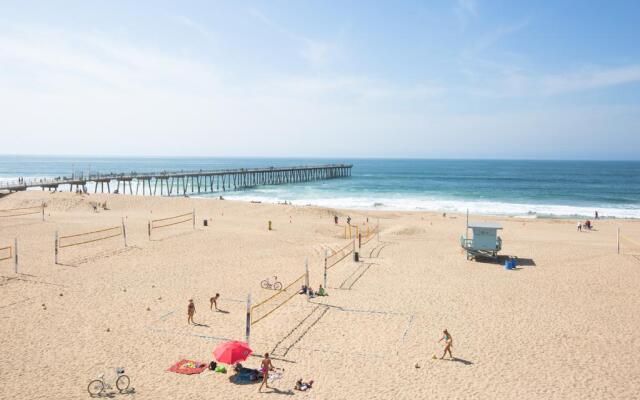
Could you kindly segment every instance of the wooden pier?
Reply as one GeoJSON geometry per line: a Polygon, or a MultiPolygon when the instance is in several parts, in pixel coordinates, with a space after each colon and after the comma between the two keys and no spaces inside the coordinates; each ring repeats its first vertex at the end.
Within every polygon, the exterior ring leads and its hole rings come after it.
{"type": "Polygon", "coordinates": [[[134,172],[126,173],[92,174],[85,176],[81,174],[70,178],[66,177],[0,182],[0,190],[9,192],[22,191],[31,188],[39,188],[50,190],[57,190],[66,187],[71,191],[85,189],[88,183],[94,183],[94,192],[145,195],[185,195],[201,193],[212,193],[239,190],[264,185],[276,185],[347,177],[351,176],[352,164],[328,164],[323,165],[279,167],[220,170],[178,171],[171,172],[165,171],[154,173],[140,173],[134,172]]]}

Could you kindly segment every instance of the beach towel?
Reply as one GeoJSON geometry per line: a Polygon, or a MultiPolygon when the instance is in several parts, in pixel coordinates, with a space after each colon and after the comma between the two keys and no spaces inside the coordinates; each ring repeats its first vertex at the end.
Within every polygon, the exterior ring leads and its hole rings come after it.
{"type": "Polygon", "coordinates": [[[186,375],[195,374],[199,374],[203,372],[208,367],[206,363],[190,360],[183,359],[168,369],[167,371],[174,372],[180,374],[188,374],[186,375]]]}

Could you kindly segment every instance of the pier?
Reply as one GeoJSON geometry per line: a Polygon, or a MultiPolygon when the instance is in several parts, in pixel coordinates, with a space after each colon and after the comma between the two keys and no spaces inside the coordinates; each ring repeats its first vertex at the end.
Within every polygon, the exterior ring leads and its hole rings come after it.
{"type": "Polygon", "coordinates": [[[78,174],[71,177],[29,179],[0,182],[0,191],[16,192],[26,190],[30,188],[37,188],[56,191],[68,187],[69,191],[84,190],[88,182],[94,185],[94,193],[111,193],[145,195],[184,195],[202,193],[212,193],[239,190],[264,185],[274,185],[340,178],[351,176],[352,164],[328,164],[322,165],[238,169],[218,170],[178,171],[166,171],[151,173],[131,172],[127,173],[89,174],[78,174]]]}

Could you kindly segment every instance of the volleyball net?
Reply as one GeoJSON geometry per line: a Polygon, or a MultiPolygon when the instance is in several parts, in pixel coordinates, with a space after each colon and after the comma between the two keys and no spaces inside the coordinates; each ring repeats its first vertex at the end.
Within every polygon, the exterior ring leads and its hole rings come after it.
{"type": "Polygon", "coordinates": [[[9,245],[11,246],[0,247],[0,261],[9,260],[9,259],[13,259],[14,255],[14,251],[13,246],[9,245]]]}
{"type": "Polygon", "coordinates": [[[343,225],[344,231],[344,238],[347,239],[357,238],[359,233],[360,233],[359,227],[357,225],[353,225],[347,224],[348,225],[343,225]]]}
{"type": "Polygon", "coordinates": [[[36,206],[25,207],[6,209],[0,209],[0,218],[6,218],[24,216],[39,214],[43,215],[42,216],[42,220],[44,221],[44,212],[45,204],[43,203],[36,206]]]}
{"type": "Polygon", "coordinates": [[[181,224],[190,223],[195,230],[195,209],[191,212],[174,216],[152,220],[149,221],[148,226],[148,235],[150,240],[153,231],[159,229],[165,228],[181,224]]]}
{"type": "Polygon", "coordinates": [[[93,231],[61,236],[56,230],[55,239],[55,263],[58,264],[58,256],[61,249],[85,245],[111,239],[118,237],[123,237],[124,247],[127,247],[126,234],[126,230],[124,222],[120,225],[114,226],[93,231]]]}
{"type": "Polygon", "coordinates": [[[7,260],[13,260],[14,264],[14,269],[15,273],[18,273],[18,242],[17,237],[14,241],[13,245],[11,245],[0,247],[0,262],[7,260]]]}
{"type": "Polygon", "coordinates": [[[306,272],[298,277],[281,290],[256,304],[252,305],[249,310],[250,312],[249,325],[253,326],[264,319],[283,306],[297,295],[300,293],[300,288],[308,277],[306,272]]]}
{"type": "Polygon", "coordinates": [[[342,247],[336,250],[332,250],[332,254],[325,254],[325,270],[329,270],[353,253],[355,245],[354,246],[354,241],[350,241],[342,247]]]}
{"type": "Polygon", "coordinates": [[[372,239],[376,236],[379,230],[379,225],[374,226],[376,227],[370,228],[368,224],[364,230],[364,234],[361,241],[361,246],[366,244],[372,239]]]}

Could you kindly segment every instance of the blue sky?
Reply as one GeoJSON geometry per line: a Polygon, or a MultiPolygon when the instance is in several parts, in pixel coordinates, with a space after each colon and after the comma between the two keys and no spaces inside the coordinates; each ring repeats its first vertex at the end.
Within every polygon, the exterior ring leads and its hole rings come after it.
{"type": "Polygon", "coordinates": [[[462,0],[423,2],[274,2],[38,1],[0,1],[0,153],[31,154],[402,157],[453,158],[640,159],[640,2],[549,1],[533,2],[462,0]]]}

